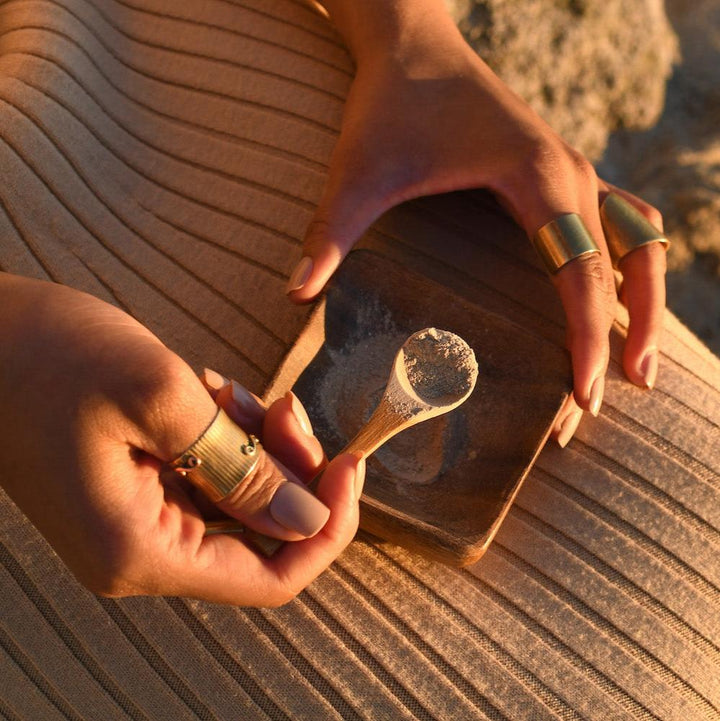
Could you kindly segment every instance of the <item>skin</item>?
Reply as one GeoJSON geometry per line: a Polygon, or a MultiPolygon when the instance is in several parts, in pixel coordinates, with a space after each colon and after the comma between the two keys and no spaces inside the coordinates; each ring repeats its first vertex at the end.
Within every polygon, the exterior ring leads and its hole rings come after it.
{"type": "MultiPolygon", "coordinates": [[[[323,3],[354,56],[357,70],[345,109],[341,133],[332,157],[325,190],[305,237],[303,256],[312,260],[312,273],[292,278],[287,291],[294,302],[308,302],[317,296],[350,249],[372,222],[392,206],[418,196],[470,188],[489,189],[531,238],[544,224],[566,213],[579,213],[602,253],[573,260],[552,277],[567,317],[567,344],[572,356],[575,389],[554,430],[555,437],[565,446],[584,410],[598,415],[609,357],[609,332],[616,312],[616,284],[600,220],[599,205],[608,192],[618,192],[659,229],[663,219],[654,207],[598,178],[590,163],[561,139],[524,101],[505,86],[465,43],[440,0],[327,0],[323,3]]],[[[631,316],[623,358],[624,371],[631,382],[647,389],[654,384],[665,294],[665,250],[655,243],[627,255],[619,267],[623,275],[622,296],[631,316]]]]}
{"type": "MultiPolygon", "coordinates": [[[[309,481],[326,463],[322,449],[306,425],[298,400],[289,395],[266,408],[256,400],[239,405],[228,383],[202,383],[187,365],[138,322],[116,308],[70,288],[0,273],[0,432],[4,441],[2,484],[7,492],[48,540],[79,580],[96,593],[113,597],[141,594],[181,595],[240,605],[277,606],[291,599],[327,567],[351,540],[358,526],[358,501],[365,465],[352,455],[339,456],[326,467],[316,494],[331,512],[325,527],[307,540],[275,523],[267,508],[279,483],[309,481]],[[256,470],[236,495],[215,507],[164,466],[193,442],[214,418],[217,403],[248,431],[258,434],[264,447],[256,470]],[[265,534],[292,541],[269,561],[256,553],[237,535],[204,536],[205,520],[222,512],[265,534]]],[[[322,200],[305,238],[305,257],[312,259],[312,272],[289,290],[294,302],[314,299],[357,239],[380,214],[397,203],[422,195],[472,187],[490,188],[529,235],[561,213],[579,212],[603,254],[571,262],[553,278],[566,310],[576,388],[554,432],[563,445],[573,433],[583,409],[598,412],[608,355],[608,334],[615,310],[616,292],[597,205],[611,188],[596,176],[588,161],[570,148],[469,50],[438,0],[326,0],[326,6],[356,59],[357,69],[322,200]]],[[[632,318],[622,362],[632,383],[652,386],[664,298],[665,252],[656,244],[633,252],[622,263],[622,296],[632,318]]],[[[617,189],[657,227],[663,222],[654,208],[617,189]]]]}
{"type": "Polygon", "coordinates": [[[309,540],[276,524],[268,512],[268,504],[279,483],[308,481],[327,463],[316,438],[301,427],[293,396],[285,396],[266,409],[259,403],[239,409],[227,389],[210,394],[188,366],[141,325],[120,310],[86,294],[62,286],[0,273],[0,398],[0,433],[4,441],[3,488],[39,529],[82,583],[102,596],[181,595],[240,605],[277,606],[291,599],[330,564],[355,535],[358,522],[358,492],[365,468],[354,455],[338,456],[326,469],[316,493],[331,512],[324,528],[309,540]],[[238,535],[204,536],[205,518],[219,512],[176,473],[162,468],[201,435],[216,413],[216,400],[232,416],[242,415],[250,431],[258,433],[264,446],[256,471],[243,483],[243,492],[220,504],[221,510],[260,532],[293,541],[269,560],[255,553],[238,535]]]}

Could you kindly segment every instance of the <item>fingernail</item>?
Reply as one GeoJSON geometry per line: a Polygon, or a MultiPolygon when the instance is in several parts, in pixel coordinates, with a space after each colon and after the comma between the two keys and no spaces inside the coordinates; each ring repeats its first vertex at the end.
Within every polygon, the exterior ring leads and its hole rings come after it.
{"type": "Polygon", "coordinates": [[[225,409],[233,420],[242,427],[247,428],[253,428],[260,425],[264,416],[265,410],[252,394],[240,384],[234,380],[230,384],[230,394],[232,401],[226,404],[225,409]]]}
{"type": "Polygon", "coordinates": [[[245,414],[254,416],[263,413],[264,410],[251,393],[235,380],[231,381],[231,389],[233,401],[237,405],[239,410],[245,414]]]}
{"type": "Polygon", "coordinates": [[[309,436],[313,436],[313,431],[311,422],[302,404],[295,394],[291,391],[287,391],[286,398],[289,398],[292,412],[300,427],[305,434],[309,436]]]}
{"type": "Polygon", "coordinates": [[[229,383],[228,379],[212,369],[204,368],[203,371],[203,382],[208,388],[208,389],[216,392],[220,390],[229,383]]]}
{"type": "Polygon", "coordinates": [[[591,389],[590,396],[589,410],[594,417],[598,416],[603,400],[605,381],[604,375],[600,375],[594,382],[591,389]]]}
{"type": "Polygon", "coordinates": [[[303,256],[293,271],[287,284],[286,293],[299,290],[306,284],[313,270],[313,260],[308,256],[303,256]]]}
{"type": "Polygon", "coordinates": [[[640,371],[647,389],[651,389],[654,387],[658,371],[658,354],[656,348],[650,348],[646,353],[640,365],[640,371]]]}
{"type": "Polygon", "coordinates": [[[364,456],[361,454],[353,454],[358,458],[355,473],[355,481],[354,486],[355,500],[359,500],[362,494],[365,480],[366,468],[366,462],[364,456]]]}
{"type": "Polygon", "coordinates": [[[326,523],[331,511],[320,501],[302,486],[291,482],[285,482],[278,487],[269,506],[269,511],[273,519],[285,528],[296,532],[305,537],[310,537],[316,534],[326,523]]]}
{"type": "Polygon", "coordinates": [[[564,448],[573,436],[579,424],[582,417],[582,410],[578,409],[567,416],[562,423],[560,431],[557,437],[557,441],[561,448],[564,448]]]}

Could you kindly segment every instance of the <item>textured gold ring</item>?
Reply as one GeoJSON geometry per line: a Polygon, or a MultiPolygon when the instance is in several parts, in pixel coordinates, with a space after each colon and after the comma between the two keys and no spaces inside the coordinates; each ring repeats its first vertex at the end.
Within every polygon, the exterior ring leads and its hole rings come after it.
{"type": "Polygon", "coordinates": [[[261,452],[261,444],[255,436],[248,434],[233,421],[221,408],[208,427],[191,446],[170,463],[171,467],[184,475],[213,501],[217,502],[227,497],[256,468],[261,452]]]}
{"type": "Polygon", "coordinates": [[[563,215],[551,221],[539,229],[533,239],[533,244],[540,255],[548,272],[555,275],[564,265],[577,258],[601,252],[578,214],[573,213],[563,215]]]}
{"type": "Polygon", "coordinates": [[[665,248],[669,247],[669,240],[642,215],[633,205],[617,194],[611,193],[605,199],[600,207],[600,216],[609,251],[615,268],[627,254],[640,247],[656,242],[662,244],[665,248]]]}

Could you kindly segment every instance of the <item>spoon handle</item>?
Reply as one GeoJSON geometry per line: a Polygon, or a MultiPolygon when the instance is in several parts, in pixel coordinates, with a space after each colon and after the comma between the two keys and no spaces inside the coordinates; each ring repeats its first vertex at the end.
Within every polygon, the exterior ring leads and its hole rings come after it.
{"type": "Polygon", "coordinates": [[[407,419],[395,412],[384,397],[381,401],[367,422],[349,442],[338,455],[345,453],[361,453],[363,457],[368,457],[377,450],[392,437],[409,425],[407,419]]]}
{"type": "MultiPolygon", "coordinates": [[[[399,432],[413,423],[393,410],[384,396],[368,421],[338,455],[345,453],[361,453],[363,457],[368,457],[388,440],[399,432]]],[[[266,536],[243,526],[240,522],[233,520],[207,522],[205,535],[210,535],[216,533],[240,533],[267,557],[271,557],[285,541],[266,536]]],[[[307,486],[311,490],[315,490],[322,475],[321,470],[307,486]]]]}

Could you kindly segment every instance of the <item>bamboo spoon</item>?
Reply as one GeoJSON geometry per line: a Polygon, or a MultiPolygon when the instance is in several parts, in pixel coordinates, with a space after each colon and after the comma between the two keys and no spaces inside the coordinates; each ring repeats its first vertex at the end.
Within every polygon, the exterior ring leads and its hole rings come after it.
{"type": "MultiPolygon", "coordinates": [[[[396,434],[412,426],[455,409],[469,397],[475,386],[478,370],[474,353],[463,339],[448,331],[426,328],[410,336],[397,353],[383,396],[371,417],[341,453],[353,453],[368,457],[396,434]]],[[[271,556],[283,542],[252,531],[233,520],[206,523],[206,535],[217,533],[241,532],[267,556],[271,556]]],[[[321,473],[309,485],[315,487],[321,473]]]]}

